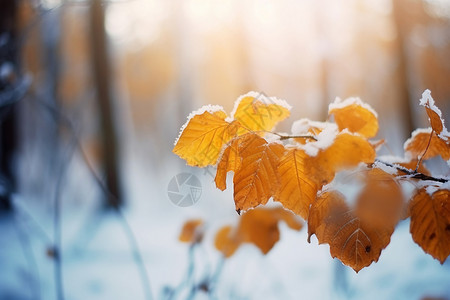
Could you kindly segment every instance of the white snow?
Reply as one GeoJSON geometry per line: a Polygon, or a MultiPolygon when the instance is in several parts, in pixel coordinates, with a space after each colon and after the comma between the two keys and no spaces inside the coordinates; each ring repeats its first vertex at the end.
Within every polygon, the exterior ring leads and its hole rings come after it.
{"type": "Polygon", "coordinates": [[[439,117],[442,123],[443,127],[442,131],[438,136],[442,139],[446,141],[450,138],[450,134],[445,126],[444,120],[442,117],[442,113],[440,109],[435,105],[435,102],[431,95],[431,91],[427,88],[422,94],[422,98],[421,98],[419,103],[420,105],[430,109],[436,113],[439,117]]]}
{"type": "Polygon", "coordinates": [[[386,173],[393,175],[397,174],[397,170],[398,171],[395,166],[389,166],[378,161],[377,160],[374,164],[374,167],[380,169],[386,173]]]}
{"type": "Polygon", "coordinates": [[[276,98],[277,97],[268,97],[262,93],[253,91],[251,91],[247,93],[238,97],[234,104],[234,107],[231,113],[229,118],[227,118],[227,121],[231,121],[234,120],[234,116],[240,103],[243,99],[247,97],[251,97],[259,101],[264,104],[268,105],[271,104],[275,104],[280,106],[290,111],[292,107],[284,100],[276,98]]]}
{"type": "Polygon", "coordinates": [[[320,150],[326,149],[332,145],[335,139],[339,132],[337,125],[335,123],[325,122],[318,122],[312,121],[308,119],[301,119],[294,122],[291,130],[293,135],[299,136],[302,135],[312,135],[308,130],[312,127],[316,127],[322,130],[319,134],[315,136],[317,141],[312,140],[308,140],[306,144],[302,145],[298,144],[295,146],[305,151],[309,156],[316,156],[320,150]]]}
{"type": "Polygon", "coordinates": [[[378,114],[377,113],[369,104],[365,103],[358,97],[351,97],[344,100],[343,100],[338,97],[337,96],[335,100],[333,103],[329,104],[329,112],[336,109],[341,109],[354,104],[358,105],[371,112],[374,116],[378,118],[378,114]]]}
{"type": "Polygon", "coordinates": [[[206,105],[204,106],[203,106],[199,109],[195,111],[191,112],[187,118],[187,120],[182,126],[180,130],[179,134],[174,143],[174,145],[176,145],[184,130],[192,118],[196,116],[197,115],[201,115],[206,112],[208,112],[212,114],[218,111],[221,111],[225,113],[225,112],[222,106],[216,105],[206,105]]]}

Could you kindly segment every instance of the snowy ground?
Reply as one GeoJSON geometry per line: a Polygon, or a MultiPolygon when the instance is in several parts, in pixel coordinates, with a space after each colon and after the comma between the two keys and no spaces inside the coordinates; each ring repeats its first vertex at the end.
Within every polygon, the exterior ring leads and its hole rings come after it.
{"type": "MultiPolygon", "coordinates": [[[[283,224],[281,228],[281,240],[267,256],[263,256],[258,249],[250,245],[242,247],[233,257],[226,261],[215,292],[216,299],[421,299],[427,296],[450,299],[450,260],[442,265],[420,249],[411,239],[408,222],[401,222],[393,235],[391,243],[382,253],[379,262],[355,274],[350,268],[342,266],[337,260],[331,259],[327,245],[318,245],[315,239],[308,245],[306,227],[300,232],[292,231],[283,224]]],[[[214,271],[221,258],[213,246],[214,234],[221,225],[235,222],[237,218],[230,189],[222,193],[214,187],[211,175],[204,171],[178,165],[179,161],[175,157],[160,174],[149,172],[147,166],[136,161],[127,166],[127,187],[130,203],[123,211],[136,236],[149,276],[153,299],[163,299],[164,289],[178,286],[184,279],[188,265],[188,245],[178,242],[178,235],[183,223],[189,218],[203,218],[208,224],[205,240],[195,253],[195,277],[197,281],[214,271]],[[171,178],[179,172],[192,172],[200,179],[203,188],[200,200],[194,206],[186,208],[177,207],[170,202],[167,195],[167,185],[171,178]]],[[[64,289],[65,299],[144,299],[144,294],[138,273],[123,229],[115,214],[102,212],[97,208],[99,193],[94,184],[85,179],[85,183],[78,181],[68,183],[64,191],[86,199],[80,200],[68,198],[64,204],[62,217],[63,247],[62,252],[64,289]]],[[[16,214],[0,217],[0,299],[56,299],[53,271],[53,259],[46,253],[52,239],[52,206],[39,204],[39,199],[24,199],[21,194],[15,197],[16,214]]],[[[88,178],[81,167],[82,163],[75,160],[72,164],[69,178],[88,178]]],[[[194,299],[209,299],[205,293],[198,293],[194,299]]],[[[179,299],[185,299],[187,294],[182,292],[179,299]]]]}

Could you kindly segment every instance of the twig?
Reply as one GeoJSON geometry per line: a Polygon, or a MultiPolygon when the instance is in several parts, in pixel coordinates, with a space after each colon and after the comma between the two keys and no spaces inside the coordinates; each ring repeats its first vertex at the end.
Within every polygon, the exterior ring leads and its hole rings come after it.
{"type": "Polygon", "coordinates": [[[17,233],[18,238],[21,245],[24,257],[27,262],[30,273],[34,273],[34,280],[32,286],[34,291],[31,297],[34,299],[40,300],[41,296],[40,277],[37,263],[32,250],[28,236],[19,228],[19,224],[17,222],[17,214],[14,215],[13,225],[17,233]]]}
{"type": "Polygon", "coordinates": [[[286,136],[282,135],[278,135],[280,136],[280,140],[285,140],[293,138],[298,138],[311,139],[315,141],[317,141],[317,138],[313,136],[303,135],[297,135],[289,136],[291,135],[286,136]]]}
{"type": "Polygon", "coordinates": [[[67,157],[63,160],[64,162],[60,167],[56,181],[56,188],[55,192],[53,221],[54,233],[54,249],[53,247],[54,255],[54,272],[56,288],[57,296],[59,300],[64,300],[64,292],[63,279],[62,264],[61,260],[62,256],[62,241],[61,218],[61,186],[68,166],[76,148],[76,141],[73,137],[72,142],[68,148],[67,153],[67,157]]]}
{"type": "Polygon", "coordinates": [[[434,134],[434,130],[432,130],[429,138],[428,143],[418,162],[416,166],[416,167],[415,171],[416,173],[419,168],[421,162],[429,148],[432,138],[433,134],[434,134]]]}
{"type": "Polygon", "coordinates": [[[376,159],[375,161],[377,162],[396,169],[401,172],[405,173],[406,175],[410,175],[409,178],[411,178],[421,180],[426,180],[438,182],[445,183],[449,181],[449,179],[430,176],[427,175],[416,171],[412,171],[408,169],[398,165],[396,165],[389,163],[376,159]]]}

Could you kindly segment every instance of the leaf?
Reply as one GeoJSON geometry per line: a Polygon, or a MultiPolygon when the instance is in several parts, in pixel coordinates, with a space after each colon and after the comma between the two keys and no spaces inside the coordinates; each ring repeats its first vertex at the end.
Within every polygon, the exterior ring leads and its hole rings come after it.
{"type": "Polygon", "coordinates": [[[217,166],[217,170],[215,178],[216,187],[223,191],[226,189],[226,176],[229,171],[236,172],[240,167],[241,163],[241,159],[238,152],[239,148],[240,139],[234,139],[228,147],[224,151],[221,157],[217,166]]]}
{"type": "Polygon", "coordinates": [[[199,115],[194,115],[188,122],[181,134],[174,147],[173,152],[186,161],[188,165],[202,167],[215,164],[221,152],[222,147],[232,139],[237,134],[238,124],[234,122],[229,123],[225,121],[226,116],[225,112],[220,110],[212,112],[206,111],[199,115]]]}
{"type": "Polygon", "coordinates": [[[188,220],[183,226],[182,230],[180,234],[179,239],[181,242],[192,243],[200,243],[203,237],[203,221],[200,219],[194,219],[192,220],[188,220]]]}
{"type": "Polygon", "coordinates": [[[435,104],[434,100],[431,96],[431,92],[429,90],[425,90],[422,95],[422,97],[420,100],[420,105],[424,106],[428,115],[431,126],[433,130],[441,139],[448,140],[448,137],[441,136],[441,133],[448,134],[447,130],[444,124],[444,120],[442,118],[442,114],[439,108],[435,104]]]}
{"type": "Polygon", "coordinates": [[[414,240],[424,251],[440,261],[442,265],[450,254],[450,191],[445,189],[436,191],[430,196],[425,189],[421,189],[413,198],[410,205],[410,212],[411,216],[410,231],[414,240]]]}
{"type": "Polygon", "coordinates": [[[411,138],[406,141],[404,145],[404,148],[407,155],[414,159],[420,157],[425,152],[423,159],[429,159],[437,156],[441,156],[445,160],[450,160],[450,144],[433,134],[431,128],[427,129],[416,129],[412,134],[411,138]],[[430,136],[432,133],[431,142],[430,140],[430,136]]]}
{"type": "Polygon", "coordinates": [[[336,172],[345,169],[357,166],[360,163],[373,163],[375,159],[376,155],[374,148],[363,136],[344,132],[338,134],[330,147],[320,151],[314,159],[307,161],[307,169],[312,170],[312,176],[320,186],[324,185],[333,180],[336,172]]]}
{"type": "Polygon", "coordinates": [[[233,235],[233,227],[229,225],[222,227],[217,233],[215,239],[215,246],[217,250],[221,251],[223,255],[227,258],[233,255],[235,252],[239,247],[241,243],[240,241],[235,240],[234,236],[233,235]]]}
{"type": "Polygon", "coordinates": [[[282,158],[278,166],[278,171],[280,178],[280,184],[275,194],[274,199],[282,203],[284,207],[292,211],[304,219],[307,219],[309,207],[315,200],[318,187],[315,181],[310,178],[308,170],[306,167],[306,160],[309,158],[303,150],[297,149],[288,149],[282,158]]]}
{"type": "Polygon", "coordinates": [[[234,198],[237,212],[244,211],[250,208],[253,208],[261,204],[266,204],[269,199],[277,190],[279,183],[279,177],[277,170],[279,159],[284,152],[284,147],[279,144],[269,144],[264,139],[253,133],[249,133],[241,137],[238,153],[242,160],[240,168],[235,173],[233,181],[234,185],[234,198]]]}
{"type": "Polygon", "coordinates": [[[249,243],[256,245],[264,254],[268,253],[279,239],[280,232],[279,234],[278,222],[284,220],[292,229],[299,230],[302,228],[302,223],[291,213],[281,208],[266,209],[258,208],[246,212],[241,218],[238,231],[243,241],[249,243]]]}
{"type": "Polygon", "coordinates": [[[364,188],[357,197],[356,207],[349,207],[345,200],[345,196],[337,191],[325,191],[321,193],[311,207],[308,222],[309,241],[312,234],[316,235],[320,244],[329,243],[332,257],[337,257],[343,263],[353,268],[356,272],[378,260],[382,250],[389,244],[390,238],[401,215],[403,202],[400,188],[392,176],[380,170],[373,170],[367,174],[364,188]]]}
{"type": "Polygon", "coordinates": [[[343,101],[341,99],[337,98],[334,103],[330,104],[328,115],[334,115],[335,121],[341,131],[347,129],[353,133],[358,133],[368,138],[374,137],[377,134],[379,126],[376,112],[367,104],[363,103],[359,98],[349,98],[343,101]]]}
{"type": "MultiPolygon", "coordinates": [[[[231,116],[235,120],[239,122],[242,126],[251,131],[271,131],[277,123],[287,118],[290,114],[290,106],[285,101],[277,99],[273,97],[267,97],[260,93],[250,92],[238,98],[231,116]]],[[[239,134],[243,133],[241,128],[239,134]]]]}
{"type": "Polygon", "coordinates": [[[226,226],[221,228],[216,235],[215,243],[215,247],[227,257],[232,256],[242,243],[250,243],[256,246],[261,250],[263,254],[267,254],[273,247],[279,239],[280,234],[278,226],[279,222],[283,221],[291,228],[298,231],[303,227],[303,224],[296,215],[282,208],[278,207],[276,208],[258,208],[250,210],[241,216],[236,229],[230,226],[226,226]]]}

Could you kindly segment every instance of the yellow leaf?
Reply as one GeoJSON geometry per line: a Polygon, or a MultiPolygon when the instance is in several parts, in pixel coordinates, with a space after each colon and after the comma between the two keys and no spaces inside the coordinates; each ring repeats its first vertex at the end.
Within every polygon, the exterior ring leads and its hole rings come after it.
{"type": "Polygon", "coordinates": [[[329,115],[334,115],[335,121],[340,130],[348,129],[351,133],[358,133],[368,138],[374,137],[377,134],[379,126],[376,112],[368,105],[364,103],[358,98],[350,98],[343,101],[337,97],[336,101],[329,106],[329,115]]]}
{"type": "Polygon", "coordinates": [[[440,261],[442,265],[450,254],[450,190],[439,190],[435,192],[431,196],[422,188],[413,198],[410,207],[411,220],[410,229],[413,239],[424,251],[440,261]]]}
{"type": "MultiPolygon", "coordinates": [[[[431,92],[429,90],[425,90],[422,95],[422,97],[420,101],[420,105],[424,106],[428,115],[431,126],[433,130],[438,136],[444,131],[445,134],[448,134],[446,127],[445,127],[443,119],[441,118],[442,114],[440,110],[435,104],[434,100],[431,96],[431,92]]],[[[448,137],[446,137],[445,140],[448,140],[448,137]]]]}
{"type": "MultiPolygon", "coordinates": [[[[250,92],[238,98],[231,116],[234,120],[238,121],[242,126],[251,131],[271,131],[277,123],[287,118],[290,114],[290,106],[285,101],[277,99],[273,97],[266,97],[265,95],[254,92],[250,92]]],[[[243,134],[245,131],[243,128],[239,129],[239,134],[243,134]]]]}
{"type": "Polygon", "coordinates": [[[231,140],[237,134],[238,124],[234,122],[230,123],[225,121],[226,116],[225,112],[220,110],[212,112],[206,111],[199,115],[194,115],[188,122],[181,134],[174,147],[173,152],[181,158],[185,159],[188,165],[202,167],[215,164],[223,146],[231,140]]]}
{"type": "Polygon", "coordinates": [[[253,133],[249,133],[241,137],[238,154],[241,158],[241,166],[235,173],[233,181],[234,185],[234,198],[237,212],[244,211],[250,208],[253,208],[261,204],[265,204],[276,191],[279,183],[279,178],[277,170],[279,159],[284,152],[284,147],[279,144],[269,144],[264,139],[253,133]]]}
{"type": "Polygon", "coordinates": [[[280,184],[274,197],[275,200],[281,202],[285,208],[289,209],[303,218],[307,219],[309,207],[315,200],[318,187],[315,181],[310,178],[308,170],[306,168],[306,160],[311,158],[302,150],[298,149],[290,149],[285,152],[278,166],[278,171],[280,178],[280,184]]]}
{"type": "Polygon", "coordinates": [[[234,139],[228,147],[224,151],[221,157],[217,166],[217,170],[215,179],[216,187],[223,191],[226,189],[226,174],[230,171],[236,172],[239,168],[241,164],[241,159],[238,152],[239,148],[240,139],[234,139]]]}

